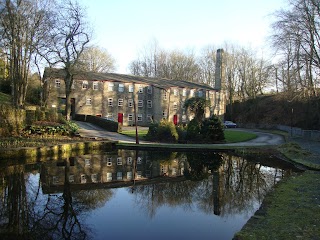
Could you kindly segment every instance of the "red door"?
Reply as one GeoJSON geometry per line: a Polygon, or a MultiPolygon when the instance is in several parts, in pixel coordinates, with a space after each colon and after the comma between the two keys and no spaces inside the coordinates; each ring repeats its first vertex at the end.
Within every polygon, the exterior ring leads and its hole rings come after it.
{"type": "Polygon", "coordinates": [[[118,123],[122,125],[123,125],[123,113],[118,113],[118,123]]]}
{"type": "Polygon", "coordinates": [[[178,123],[178,116],[176,115],[173,116],[173,121],[176,126],[178,123]]]}

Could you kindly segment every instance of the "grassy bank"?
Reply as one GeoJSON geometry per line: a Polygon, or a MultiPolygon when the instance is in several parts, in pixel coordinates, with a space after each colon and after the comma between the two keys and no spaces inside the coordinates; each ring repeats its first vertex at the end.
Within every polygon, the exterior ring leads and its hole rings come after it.
{"type": "Polygon", "coordinates": [[[320,225],[319,221],[320,217],[320,189],[319,185],[320,179],[320,173],[313,171],[307,171],[297,176],[293,176],[279,183],[272,192],[265,199],[261,208],[248,222],[240,232],[235,235],[235,238],[240,240],[245,239],[319,239],[320,233],[320,225]]]}

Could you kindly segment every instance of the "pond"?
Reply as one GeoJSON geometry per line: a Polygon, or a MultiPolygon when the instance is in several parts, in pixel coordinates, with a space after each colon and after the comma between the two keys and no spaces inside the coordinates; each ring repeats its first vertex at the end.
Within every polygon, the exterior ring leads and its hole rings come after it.
{"type": "Polygon", "coordinates": [[[294,173],[293,167],[270,156],[250,154],[245,156],[229,152],[188,152],[175,152],[141,151],[125,149],[115,149],[109,152],[97,152],[60,159],[50,159],[35,163],[9,161],[2,163],[0,185],[1,189],[0,238],[20,235],[27,239],[192,239],[231,239],[236,232],[240,230],[259,207],[266,194],[282,179],[294,173]]]}

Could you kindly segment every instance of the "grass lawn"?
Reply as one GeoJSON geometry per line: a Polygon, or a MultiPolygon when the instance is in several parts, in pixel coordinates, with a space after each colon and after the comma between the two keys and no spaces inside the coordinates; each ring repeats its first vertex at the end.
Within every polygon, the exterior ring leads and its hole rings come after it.
{"type": "Polygon", "coordinates": [[[225,131],[224,129],[225,139],[227,143],[232,143],[248,141],[256,138],[257,136],[256,134],[248,132],[243,131],[239,131],[228,129],[226,129],[225,131]]]}
{"type": "MultiPolygon", "coordinates": [[[[124,130],[120,133],[122,134],[130,137],[135,138],[136,134],[135,128],[134,130],[124,130]]],[[[146,135],[148,132],[148,130],[139,130],[138,128],[138,133],[139,139],[144,139],[146,135]]]]}
{"type": "MultiPolygon", "coordinates": [[[[237,131],[229,129],[228,129],[224,131],[225,135],[226,142],[229,143],[241,142],[250,140],[256,138],[257,136],[256,134],[243,131],[237,131]]],[[[121,132],[122,134],[135,138],[135,130],[125,130],[121,132]]],[[[148,131],[149,130],[139,130],[138,128],[138,133],[139,139],[144,139],[148,131]]]]}

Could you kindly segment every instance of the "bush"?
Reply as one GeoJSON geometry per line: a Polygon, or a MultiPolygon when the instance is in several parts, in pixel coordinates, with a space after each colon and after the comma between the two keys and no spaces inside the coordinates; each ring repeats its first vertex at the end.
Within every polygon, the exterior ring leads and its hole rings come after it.
{"type": "Polygon", "coordinates": [[[192,119],[189,123],[187,127],[187,140],[194,141],[200,141],[201,139],[200,131],[201,127],[201,125],[196,119],[192,119]]]}
{"type": "Polygon", "coordinates": [[[214,115],[209,118],[204,120],[201,127],[200,133],[203,138],[204,141],[207,142],[212,143],[220,141],[222,141],[225,139],[224,136],[223,126],[219,118],[214,115]]]}
{"type": "Polygon", "coordinates": [[[149,128],[149,130],[146,136],[146,139],[149,140],[165,142],[177,142],[179,137],[175,126],[173,123],[174,122],[169,122],[166,120],[161,120],[161,122],[152,124],[149,128]]]}

